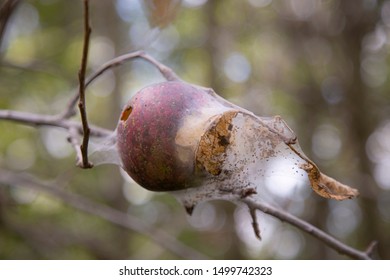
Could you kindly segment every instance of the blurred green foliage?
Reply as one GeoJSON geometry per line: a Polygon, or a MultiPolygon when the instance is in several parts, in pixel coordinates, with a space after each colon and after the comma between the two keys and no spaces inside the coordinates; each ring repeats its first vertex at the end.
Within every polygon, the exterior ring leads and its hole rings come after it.
{"type": "MultiPolygon", "coordinates": [[[[185,80],[199,85],[211,87],[221,95],[259,115],[281,115],[298,135],[303,149],[324,171],[360,190],[361,196],[353,201],[337,202],[325,200],[312,193],[308,186],[306,194],[296,193],[283,199],[285,209],[319,227],[354,247],[363,250],[373,239],[379,242],[377,257],[390,259],[390,82],[388,75],[390,68],[390,1],[358,0],[279,0],[214,1],[197,0],[165,1],[172,4],[170,24],[151,27],[150,22],[159,22],[158,16],[164,16],[164,11],[145,12],[145,4],[140,0],[117,0],[113,1],[90,1],[92,33],[88,72],[95,70],[106,61],[126,52],[142,49],[172,68],[185,80]]],[[[138,217],[152,226],[166,231],[180,241],[212,258],[223,259],[345,259],[312,237],[263,214],[259,214],[263,239],[260,243],[254,237],[246,210],[226,202],[209,202],[198,208],[192,217],[187,217],[183,209],[170,195],[150,193],[137,186],[115,166],[104,165],[88,170],[77,169],[74,161],[75,155],[66,139],[67,135],[61,129],[28,127],[0,120],[0,168],[29,173],[93,200],[138,217]]],[[[55,115],[63,110],[76,87],[83,40],[83,24],[82,1],[32,0],[19,2],[8,21],[0,42],[0,109],[6,109],[55,115]]],[[[161,259],[178,257],[146,237],[74,209],[52,196],[17,185],[0,184],[0,259],[161,259]]],[[[88,114],[91,123],[113,130],[122,107],[131,95],[146,85],[163,80],[157,71],[145,63],[136,60],[104,74],[87,91],[88,114]]],[[[3,4],[13,0],[2,0],[3,4]]]]}

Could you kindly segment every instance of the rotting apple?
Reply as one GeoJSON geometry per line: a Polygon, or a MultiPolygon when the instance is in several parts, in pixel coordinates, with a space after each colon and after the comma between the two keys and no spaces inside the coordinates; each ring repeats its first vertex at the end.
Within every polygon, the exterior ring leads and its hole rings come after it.
{"type": "Polygon", "coordinates": [[[202,88],[197,87],[181,82],[172,81],[153,85],[140,90],[127,104],[121,115],[117,130],[117,141],[119,153],[123,163],[123,167],[133,179],[146,189],[153,191],[173,191],[196,186],[198,181],[195,172],[195,153],[200,137],[215,117],[229,109],[220,103],[212,96],[204,92],[202,88]]]}
{"type": "Polygon", "coordinates": [[[300,148],[294,133],[280,117],[267,118],[258,116],[225,100],[212,90],[176,80],[164,82],[146,87],[135,94],[122,111],[117,128],[117,145],[123,168],[135,181],[148,190],[173,192],[181,201],[190,215],[197,202],[219,198],[232,200],[259,193],[264,177],[274,172],[273,167],[281,161],[288,162],[288,168],[282,172],[290,172],[294,175],[304,176],[315,192],[324,197],[342,200],[358,196],[358,191],[340,183],[321,173],[316,165],[304,155],[300,148]]]}

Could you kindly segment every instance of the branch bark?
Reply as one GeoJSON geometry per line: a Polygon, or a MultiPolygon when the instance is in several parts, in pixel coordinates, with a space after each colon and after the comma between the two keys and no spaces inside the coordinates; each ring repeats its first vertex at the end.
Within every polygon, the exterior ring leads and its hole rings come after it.
{"type": "MultiPolygon", "coordinates": [[[[30,126],[49,126],[63,128],[68,130],[72,129],[76,129],[77,133],[81,136],[83,130],[82,125],[78,122],[70,120],[59,118],[56,116],[39,114],[24,112],[9,110],[0,110],[0,119],[5,120],[11,121],[30,126]]],[[[91,136],[100,137],[105,137],[110,136],[113,132],[110,130],[95,126],[90,126],[90,130],[91,136]]]]}
{"type": "MultiPolygon", "coordinates": [[[[80,137],[83,133],[83,127],[80,123],[73,121],[65,119],[59,118],[56,116],[38,114],[8,110],[0,110],[0,119],[11,121],[30,126],[38,127],[41,126],[50,126],[55,127],[62,128],[67,130],[69,135],[68,140],[75,150],[77,163],[80,163],[83,157],[81,148],[80,143],[80,137]]],[[[106,129],[94,126],[89,126],[89,131],[91,136],[100,137],[109,137],[113,135],[113,131],[107,130],[106,129]]]]}
{"type": "MultiPolygon", "coordinates": [[[[85,89],[97,78],[108,70],[115,68],[124,64],[125,63],[137,58],[142,59],[150,63],[158,69],[163,76],[167,81],[176,81],[180,79],[172,69],[166,66],[155,59],[142,50],[139,51],[131,52],[117,57],[103,64],[100,68],[85,79],[85,89]]],[[[79,92],[75,92],[77,93],[72,97],[63,113],[59,115],[59,118],[63,118],[67,119],[71,117],[75,114],[74,108],[79,100],[79,92]]]]}
{"type": "Polygon", "coordinates": [[[368,260],[372,258],[372,254],[376,247],[376,242],[374,241],[369,245],[365,251],[360,251],[349,246],[343,243],[325,232],[306,222],[284,211],[271,206],[266,204],[262,202],[255,201],[248,197],[240,200],[244,203],[249,207],[250,211],[253,221],[253,223],[257,223],[257,221],[253,219],[253,211],[258,210],[275,217],[282,221],[282,222],[286,222],[311,235],[323,242],[327,245],[340,253],[348,256],[354,259],[368,260]]]}
{"type": "Polygon", "coordinates": [[[81,153],[81,160],[80,157],[77,166],[84,168],[92,168],[93,164],[89,162],[88,157],[88,147],[90,132],[86,110],[85,93],[85,78],[88,59],[88,55],[89,45],[90,40],[91,28],[89,24],[89,0],[84,0],[84,40],[81,64],[79,72],[79,102],[78,106],[80,111],[81,120],[83,129],[83,138],[82,143],[80,147],[81,153]]]}

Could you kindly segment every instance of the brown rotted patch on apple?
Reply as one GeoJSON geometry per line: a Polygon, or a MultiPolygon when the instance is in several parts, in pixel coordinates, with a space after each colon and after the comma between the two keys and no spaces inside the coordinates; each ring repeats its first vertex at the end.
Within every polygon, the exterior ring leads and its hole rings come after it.
{"type": "Polygon", "coordinates": [[[222,166],[226,157],[226,151],[230,143],[231,135],[233,127],[232,119],[237,115],[238,111],[228,111],[222,115],[213,122],[208,129],[202,136],[199,142],[198,148],[196,154],[196,165],[199,170],[205,170],[209,173],[215,176],[219,175],[222,171],[222,166]]]}
{"type": "Polygon", "coordinates": [[[131,106],[128,106],[128,107],[124,109],[121,115],[120,120],[122,121],[126,121],[129,117],[133,109],[131,106]]]}

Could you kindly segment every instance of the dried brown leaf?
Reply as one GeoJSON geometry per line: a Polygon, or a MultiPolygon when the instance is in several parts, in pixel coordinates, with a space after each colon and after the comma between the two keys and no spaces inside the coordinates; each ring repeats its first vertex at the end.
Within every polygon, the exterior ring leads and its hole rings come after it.
{"type": "Polygon", "coordinates": [[[359,194],[358,190],[357,190],[339,182],[336,180],[322,173],[318,168],[318,167],[311,163],[306,163],[300,167],[307,172],[309,180],[311,184],[312,189],[318,194],[323,197],[337,200],[341,200],[350,199],[358,196],[359,194]]]}

